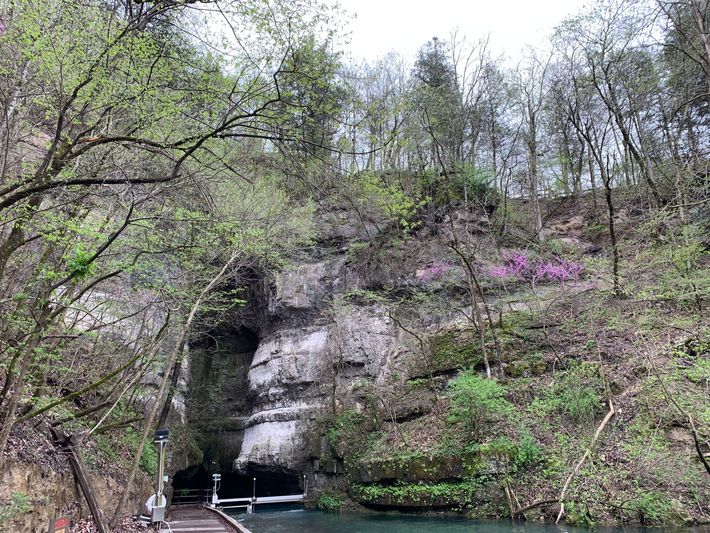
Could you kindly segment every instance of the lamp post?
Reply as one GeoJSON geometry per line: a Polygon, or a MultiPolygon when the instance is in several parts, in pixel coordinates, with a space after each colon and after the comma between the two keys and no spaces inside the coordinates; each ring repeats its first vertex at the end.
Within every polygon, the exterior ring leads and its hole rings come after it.
{"type": "Polygon", "coordinates": [[[157,488],[151,511],[151,522],[160,522],[164,520],[167,501],[163,493],[165,480],[164,474],[165,464],[165,445],[169,439],[169,429],[159,429],[155,431],[154,439],[154,443],[158,449],[157,488]]]}
{"type": "Polygon", "coordinates": [[[213,482],[212,503],[213,507],[217,505],[219,502],[217,494],[221,480],[221,474],[216,473],[212,475],[213,482]]]}
{"type": "Polygon", "coordinates": [[[253,495],[252,500],[255,501],[256,501],[256,479],[254,476],[253,481],[253,495]]]}

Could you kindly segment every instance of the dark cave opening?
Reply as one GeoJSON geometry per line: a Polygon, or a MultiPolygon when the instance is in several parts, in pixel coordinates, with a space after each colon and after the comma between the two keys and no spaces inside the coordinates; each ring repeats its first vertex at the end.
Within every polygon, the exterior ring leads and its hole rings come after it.
{"type": "MultiPolygon", "coordinates": [[[[230,472],[221,473],[221,483],[218,493],[220,498],[252,497],[255,488],[257,497],[278,496],[302,493],[303,489],[301,479],[297,475],[289,473],[269,471],[258,471],[248,475],[230,472]]],[[[197,489],[212,490],[212,474],[201,463],[179,471],[173,477],[172,484],[175,494],[179,494],[183,490],[193,490],[197,489]]]]}
{"type": "Polygon", "coordinates": [[[250,411],[248,391],[248,372],[259,343],[259,337],[253,330],[243,327],[236,328],[220,327],[207,332],[191,346],[187,402],[188,406],[188,423],[195,438],[195,443],[202,453],[201,462],[208,471],[225,473],[232,472],[234,460],[239,456],[243,434],[244,422],[250,411]]]}
{"type": "Polygon", "coordinates": [[[234,462],[240,453],[245,421],[250,413],[250,400],[248,388],[248,372],[260,340],[256,332],[246,327],[231,327],[223,325],[206,332],[190,345],[190,372],[188,386],[188,422],[195,436],[195,443],[201,452],[200,462],[176,472],[172,480],[173,493],[177,495],[182,491],[212,490],[212,473],[221,473],[221,484],[218,493],[221,498],[252,497],[255,485],[257,497],[297,494],[303,491],[301,476],[293,473],[248,467],[246,472],[234,472],[234,462]]]}

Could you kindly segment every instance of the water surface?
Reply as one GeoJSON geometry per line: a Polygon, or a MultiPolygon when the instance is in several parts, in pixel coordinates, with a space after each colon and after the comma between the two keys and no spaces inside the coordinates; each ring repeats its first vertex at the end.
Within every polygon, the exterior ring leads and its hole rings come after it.
{"type": "MultiPolygon", "coordinates": [[[[430,532],[445,533],[588,533],[593,530],[560,525],[525,522],[493,521],[477,521],[455,516],[431,516],[400,514],[389,514],[329,513],[313,510],[296,509],[282,510],[257,508],[257,512],[248,515],[236,510],[230,514],[254,533],[426,533],[430,532]]],[[[634,527],[594,528],[594,533],[655,533],[677,531],[681,530],[634,527]]]]}

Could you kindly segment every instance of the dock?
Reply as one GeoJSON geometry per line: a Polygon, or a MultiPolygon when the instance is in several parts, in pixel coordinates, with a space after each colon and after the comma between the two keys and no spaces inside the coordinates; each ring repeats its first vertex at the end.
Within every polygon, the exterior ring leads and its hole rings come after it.
{"type": "Polygon", "coordinates": [[[166,523],[170,528],[162,527],[159,532],[166,533],[171,532],[176,533],[250,533],[250,531],[230,517],[218,510],[201,507],[194,507],[192,508],[184,508],[171,510],[167,518],[166,523]]]}
{"type": "Polygon", "coordinates": [[[237,507],[247,507],[249,504],[253,506],[267,504],[290,503],[303,503],[306,499],[306,494],[299,494],[294,495],[259,497],[228,498],[224,499],[215,497],[212,501],[213,505],[237,507]]]}

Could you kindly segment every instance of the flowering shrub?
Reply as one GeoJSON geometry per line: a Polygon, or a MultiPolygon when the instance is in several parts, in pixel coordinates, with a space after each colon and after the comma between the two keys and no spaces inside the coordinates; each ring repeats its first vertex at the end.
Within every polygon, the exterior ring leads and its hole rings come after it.
{"type": "Polygon", "coordinates": [[[451,270],[452,266],[445,262],[441,261],[435,261],[435,262],[423,269],[417,271],[416,276],[418,280],[425,283],[441,277],[451,270]]]}
{"type": "Polygon", "coordinates": [[[578,279],[583,269],[581,264],[558,258],[552,261],[543,261],[536,258],[531,259],[523,252],[515,252],[511,254],[504,254],[504,260],[503,265],[496,266],[491,269],[491,276],[499,278],[513,278],[520,281],[526,281],[534,283],[541,281],[561,282],[578,279]]]}

